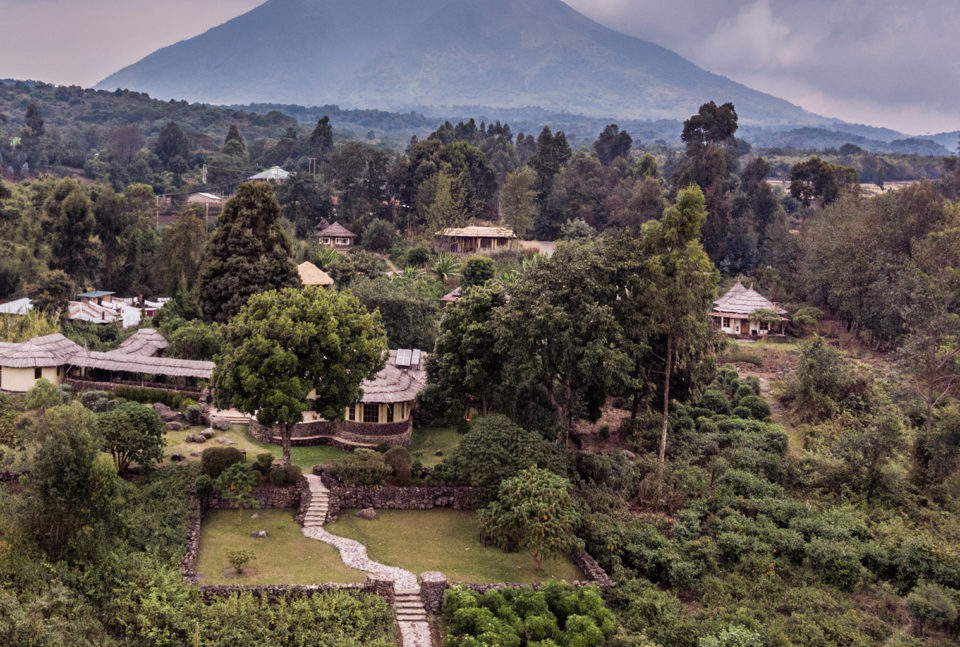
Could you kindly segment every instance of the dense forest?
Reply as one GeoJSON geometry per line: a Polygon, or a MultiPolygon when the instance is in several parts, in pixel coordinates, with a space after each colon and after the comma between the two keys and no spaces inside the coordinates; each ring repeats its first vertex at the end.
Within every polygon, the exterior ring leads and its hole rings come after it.
{"type": "MultiPolygon", "coordinates": [[[[946,646],[960,637],[960,417],[958,397],[960,313],[960,162],[951,157],[922,172],[936,178],[870,197],[859,190],[868,154],[853,150],[799,157],[785,166],[786,192],[769,185],[772,163],[740,141],[735,106],[706,103],[681,126],[682,150],[648,149],[611,124],[588,147],[572,147],[563,132],[515,133],[507,124],[446,123],[398,153],[335,137],[331,120],[321,118],[305,132],[284,122],[269,136],[248,115],[212,123],[208,141],[197,143],[198,123],[161,116],[131,149],[93,142],[100,157],[83,157],[82,178],[32,177],[71,126],[48,127],[52,108],[28,101],[5,126],[4,163],[25,154],[27,180],[0,184],[0,298],[30,295],[36,311],[0,328],[6,342],[58,330],[92,347],[111,345],[130,332],[60,321],[65,303],[81,286],[175,297],[150,323],[171,339],[170,356],[223,359],[224,337],[250,294],[298,285],[293,264],[308,259],[329,272],[340,290],[379,315],[389,346],[432,349],[417,425],[455,425],[462,434],[456,449],[433,468],[409,466],[416,482],[472,484],[492,503],[481,515],[493,538],[504,533],[501,514],[525,478],[562,490],[572,540],[588,549],[617,582],[588,644],[626,646],[946,646]],[[708,324],[712,301],[739,277],[788,310],[793,338],[751,345],[721,339],[708,324]],[[463,260],[431,248],[436,229],[481,221],[507,223],[523,237],[560,241],[550,257],[511,251],[463,260]],[[155,227],[156,193],[201,189],[236,191],[213,227],[196,208],[181,209],[169,227],[155,227]],[[320,249],[314,230],[321,218],[335,219],[360,235],[356,252],[320,249]],[[241,183],[246,173],[276,163],[296,172],[288,183],[241,183]],[[437,298],[460,285],[461,298],[442,310],[437,298]],[[783,367],[772,379],[755,370],[774,360],[783,367]],[[197,183],[206,163],[209,183],[197,183]]],[[[206,645],[280,643],[291,633],[303,644],[387,644],[385,605],[375,600],[332,595],[271,605],[244,596],[208,605],[178,577],[192,467],[168,467],[120,476],[96,452],[109,425],[71,393],[0,398],[0,439],[5,465],[32,470],[0,500],[0,634],[8,644],[185,644],[198,632],[206,645]]],[[[507,596],[452,600],[447,625],[449,645],[538,644],[520,633],[507,596]]]]}

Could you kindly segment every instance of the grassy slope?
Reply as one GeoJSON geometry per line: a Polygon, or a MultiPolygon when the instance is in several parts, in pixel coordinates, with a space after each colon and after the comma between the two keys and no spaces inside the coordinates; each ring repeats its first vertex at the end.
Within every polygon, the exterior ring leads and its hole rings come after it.
{"type": "Polygon", "coordinates": [[[260,519],[250,520],[251,511],[244,511],[244,523],[237,525],[238,513],[233,510],[210,511],[203,521],[197,568],[204,575],[203,584],[311,584],[330,582],[362,582],[366,573],[346,567],[341,560],[338,551],[332,546],[303,536],[301,528],[294,519],[292,510],[258,510],[260,519]],[[249,565],[257,569],[256,575],[239,578],[225,578],[221,572],[228,567],[227,552],[241,549],[252,550],[257,557],[249,565]],[[252,538],[249,533],[257,530],[266,530],[270,535],[266,538],[252,538]]]}
{"type": "Polygon", "coordinates": [[[581,575],[574,565],[565,558],[545,562],[543,571],[536,571],[533,557],[529,552],[505,553],[492,546],[486,546],[481,543],[479,530],[473,513],[444,509],[421,511],[378,511],[378,521],[368,521],[357,518],[352,511],[342,511],[340,520],[328,526],[329,532],[360,541],[366,545],[371,558],[386,564],[407,569],[418,575],[425,571],[442,571],[453,581],[476,583],[502,582],[529,583],[555,578],[570,581],[580,579],[581,575]]]}
{"type": "MultiPolygon", "coordinates": [[[[229,431],[217,432],[217,436],[203,444],[188,443],[184,440],[188,434],[195,434],[203,429],[199,427],[179,432],[171,431],[166,433],[167,445],[165,449],[165,457],[167,461],[172,453],[179,453],[187,457],[187,461],[200,461],[199,457],[190,457],[191,452],[201,452],[208,447],[227,447],[217,442],[217,438],[225,438],[235,442],[228,446],[246,450],[250,462],[260,453],[272,453],[278,461],[282,455],[281,446],[259,442],[250,437],[245,427],[240,425],[233,425],[229,431]]],[[[292,463],[302,468],[307,473],[314,465],[340,460],[349,454],[333,447],[323,446],[313,446],[311,447],[292,447],[292,463]]]]}
{"type": "Polygon", "coordinates": [[[452,428],[433,428],[429,429],[418,429],[414,431],[409,450],[414,460],[420,460],[425,467],[432,467],[441,462],[443,458],[451,455],[459,443],[460,435],[452,428]],[[438,450],[442,452],[441,456],[435,455],[438,450]]]}

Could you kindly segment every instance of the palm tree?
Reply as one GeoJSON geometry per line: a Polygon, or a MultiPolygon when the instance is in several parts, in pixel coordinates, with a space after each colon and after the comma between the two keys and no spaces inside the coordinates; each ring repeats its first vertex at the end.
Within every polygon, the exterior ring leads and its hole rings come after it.
{"type": "Polygon", "coordinates": [[[450,279],[459,276],[460,270],[460,262],[457,258],[445,253],[439,252],[437,256],[432,269],[433,273],[442,283],[446,283],[450,279]]]}

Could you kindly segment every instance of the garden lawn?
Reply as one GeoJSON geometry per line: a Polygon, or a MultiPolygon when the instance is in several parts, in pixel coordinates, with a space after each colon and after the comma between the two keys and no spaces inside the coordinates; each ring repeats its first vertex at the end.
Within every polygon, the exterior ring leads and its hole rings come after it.
{"type": "Polygon", "coordinates": [[[200,583],[206,585],[225,584],[263,585],[282,584],[316,584],[330,582],[344,583],[364,581],[366,573],[344,566],[336,547],[303,536],[301,526],[295,522],[293,510],[283,509],[266,509],[257,511],[244,510],[242,524],[237,524],[238,514],[236,510],[217,510],[207,512],[202,525],[197,564],[197,571],[205,576],[200,583]],[[257,570],[256,575],[227,578],[222,573],[229,565],[226,553],[241,549],[252,550],[257,557],[245,568],[248,572],[251,566],[257,570]],[[270,535],[265,538],[252,538],[251,532],[265,529],[270,535]],[[255,520],[250,518],[254,511],[261,516],[255,520]]]}
{"type": "MultiPolygon", "coordinates": [[[[200,452],[209,447],[221,447],[228,446],[246,450],[248,462],[252,462],[259,453],[272,453],[278,462],[282,456],[281,446],[261,442],[254,439],[248,434],[246,426],[234,424],[229,431],[218,431],[215,437],[202,444],[185,442],[187,434],[198,434],[204,427],[194,427],[184,431],[168,431],[166,435],[165,460],[169,461],[171,453],[179,453],[191,462],[200,462],[200,457],[190,457],[191,452],[200,452]],[[226,438],[234,441],[233,445],[223,445],[217,442],[217,438],[226,438]]],[[[308,474],[314,465],[338,461],[347,456],[348,452],[327,446],[311,446],[307,447],[291,447],[291,462],[299,467],[308,474]]]]}
{"type": "Polygon", "coordinates": [[[447,509],[436,509],[421,511],[407,511],[377,510],[378,520],[368,521],[357,518],[352,510],[341,511],[340,520],[326,526],[328,532],[357,540],[366,545],[370,557],[382,563],[403,568],[419,576],[423,571],[439,571],[445,573],[450,581],[469,583],[489,583],[502,582],[527,584],[555,578],[570,581],[582,579],[581,573],[566,557],[545,561],[543,570],[537,572],[533,555],[529,552],[505,553],[494,546],[485,546],[480,540],[480,533],[474,513],[447,509]]]}
{"type": "Polygon", "coordinates": [[[432,467],[441,462],[443,458],[451,455],[460,442],[461,435],[453,428],[430,428],[414,430],[409,449],[410,453],[414,460],[420,460],[423,466],[432,467]],[[442,451],[442,456],[435,455],[438,450],[442,451]]]}

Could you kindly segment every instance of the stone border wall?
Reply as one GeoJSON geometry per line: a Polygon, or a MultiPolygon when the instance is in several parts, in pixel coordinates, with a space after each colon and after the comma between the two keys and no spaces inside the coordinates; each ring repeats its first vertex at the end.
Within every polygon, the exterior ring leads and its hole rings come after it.
{"type": "Polygon", "coordinates": [[[392,604],[394,599],[393,582],[382,580],[368,575],[364,583],[337,583],[333,582],[309,585],[200,585],[199,589],[204,600],[209,601],[219,598],[223,598],[242,593],[250,593],[258,597],[263,597],[270,601],[290,595],[299,596],[310,596],[329,591],[340,591],[378,595],[386,600],[388,604],[392,604]]]}
{"type": "Polygon", "coordinates": [[[128,386],[138,388],[145,388],[170,392],[175,393],[181,393],[196,396],[201,392],[201,388],[187,385],[181,386],[176,386],[166,383],[123,381],[109,382],[81,379],[67,376],[62,382],[72,385],[76,391],[96,390],[101,391],[114,392],[118,386],[128,386]]]}
{"type": "MultiPolygon", "coordinates": [[[[370,424],[346,421],[335,422],[320,420],[301,423],[294,426],[291,437],[291,446],[309,446],[328,445],[349,451],[356,447],[352,443],[366,443],[372,445],[384,444],[391,445],[408,445],[413,432],[412,423],[410,419],[396,423],[370,424]]],[[[280,444],[280,438],[274,434],[272,429],[251,420],[249,426],[249,434],[258,441],[274,444],[280,444]]]]}
{"type": "Polygon", "coordinates": [[[425,510],[437,508],[451,508],[457,510],[475,510],[478,494],[475,488],[462,486],[442,486],[416,487],[384,486],[373,488],[343,486],[335,479],[326,474],[320,466],[315,466],[314,473],[320,476],[329,493],[327,522],[338,520],[340,510],[369,508],[389,510],[425,510]]]}
{"type": "MultiPolygon", "coordinates": [[[[297,486],[280,487],[265,485],[255,487],[253,493],[260,508],[266,509],[285,508],[300,508],[302,494],[298,484],[297,486]]],[[[232,504],[227,501],[223,500],[219,492],[215,492],[204,504],[204,510],[212,510],[233,509],[232,504]]]]}

